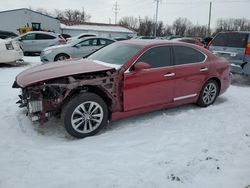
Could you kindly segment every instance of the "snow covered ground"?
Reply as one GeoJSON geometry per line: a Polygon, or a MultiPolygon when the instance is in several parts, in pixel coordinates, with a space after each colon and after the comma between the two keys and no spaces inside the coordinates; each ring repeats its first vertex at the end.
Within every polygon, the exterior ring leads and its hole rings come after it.
{"type": "Polygon", "coordinates": [[[109,127],[100,134],[96,136],[80,140],[73,139],[65,132],[59,120],[55,119],[41,126],[31,122],[29,118],[25,116],[25,110],[19,109],[15,103],[18,99],[19,90],[10,88],[16,75],[23,70],[39,63],[39,58],[25,57],[25,61],[32,63],[24,66],[12,66],[0,67],[0,175],[0,188],[85,188],[177,188],[181,187],[190,188],[244,188],[250,184],[250,84],[235,80],[235,82],[224,95],[219,97],[214,105],[207,108],[200,108],[194,105],[187,105],[182,107],[155,112],[112,123],[109,127]]]}

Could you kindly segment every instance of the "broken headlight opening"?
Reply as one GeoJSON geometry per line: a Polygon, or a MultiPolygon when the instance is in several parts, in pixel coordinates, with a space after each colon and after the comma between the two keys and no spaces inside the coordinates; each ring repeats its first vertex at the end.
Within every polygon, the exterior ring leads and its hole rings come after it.
{"type": "Polygon", "coordinates": [[[7,50],[14,50],[14,48],[12,44],[13,43],[8,43],[6,44],[5,45],[7,50]]]}
{"type": "Polygon", "coordinates": [[[19,107],[27,107],[27,114],[31,119],[33,121],[38,121],[38,120],[42,123],[46,121],[50,116],[51,112],[56,112],[61,103],[61,99],[63,98],[63,95],[66,90],[66,88],[59,84],[45,84],[30,88],[22,88],[22,93],[23,94],[19,95],[20,99],[17,103],[21,103],[19,107]]]}

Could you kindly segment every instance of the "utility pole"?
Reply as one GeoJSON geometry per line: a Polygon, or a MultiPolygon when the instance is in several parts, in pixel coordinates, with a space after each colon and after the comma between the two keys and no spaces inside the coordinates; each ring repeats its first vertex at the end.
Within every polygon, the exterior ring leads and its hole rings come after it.
{"type": "Polygon", "coordinates": [[[209,9],[209,18],[208,23],[207,36],[211,35],[210,34],[210,32],[211,28],[210,30],[211,18],[211,14],[212,2],[210,2],[209,9]]]}
{"type": "Polygon", "coordinates": [[[156,8],[155,21],[154,35],[156,37],[157,26],[158,12],[158,8],[160,0],[155,0],[156,2],[156,8]]]}
{"type": "Polygon", "coordinates": [[[115,15],[115,24],[117,24],[117,15],[119,10],[119,6],[116,0],[114,7],[113,8],[115,15]]]}

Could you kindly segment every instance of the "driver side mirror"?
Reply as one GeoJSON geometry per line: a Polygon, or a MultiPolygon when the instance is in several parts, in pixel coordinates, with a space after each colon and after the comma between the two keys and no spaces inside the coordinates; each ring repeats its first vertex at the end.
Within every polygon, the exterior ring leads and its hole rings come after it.
{"type": "Polygon", "coordinates": [[[142,70],[151,68],[151,65],[147,64],[149,63],[143,62],[139,62],[135,64],[134,67],[134,71],[137,72],[142,70]]]}

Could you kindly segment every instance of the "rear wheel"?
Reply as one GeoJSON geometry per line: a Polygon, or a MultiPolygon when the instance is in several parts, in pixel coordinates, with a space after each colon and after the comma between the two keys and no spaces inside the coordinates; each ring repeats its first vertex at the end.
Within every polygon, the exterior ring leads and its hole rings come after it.
{"type": "Polygon", "coordinates": [[[210,80],[206,82],[202,89],[200,93],[199,98],[197,103],[199,106],[206,107],[214,103],[219,93],[219,89],[218,84],[215,80],[210,80]]]}
{"type": "Polygon", "coordinates": [[[65,54],[59,54],[55,57],[54,61],[62,61],[68,59],[69,59],[69,55],[65,54]]]}
{"type": "Polygon", "coordinates": [[[108,124],[108,109],[106,104],[102,98],[97,95],[93,93],[85,93],[78,95],[68,102],[68,103],[63,110],[63,112],[62,116],[65,128],[70,135],[77,138],[82,138],[95,135],[97,133],[102,129],[108,124]]]}

